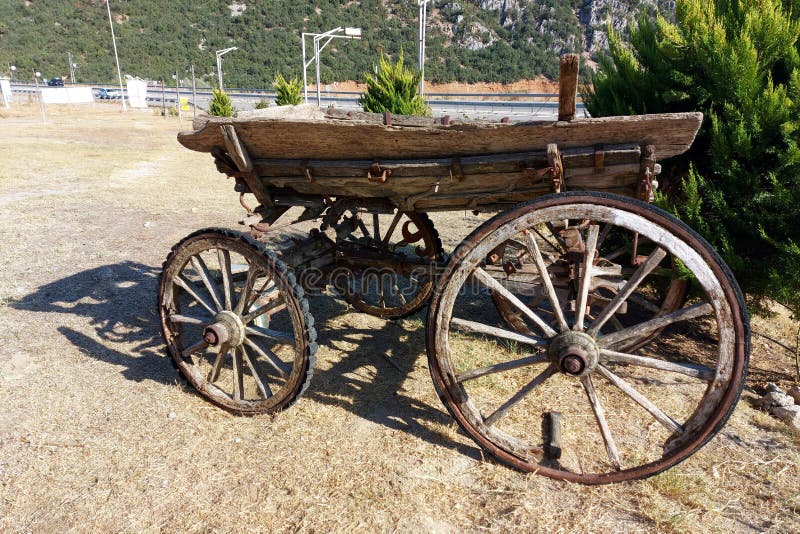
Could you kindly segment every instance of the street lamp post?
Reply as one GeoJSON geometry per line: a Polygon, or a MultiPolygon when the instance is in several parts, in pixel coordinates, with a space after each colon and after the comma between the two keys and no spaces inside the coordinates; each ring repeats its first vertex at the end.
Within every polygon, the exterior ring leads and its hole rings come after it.
{"type": "Polygon", "coordinates": [[[75,83],[75,76],[76,72],[75,72],[78,67],[78,64],[73,62],[73,56],[71,52],[68,52],[68,57],[70,73],[70,79],[71,83],[75,83]]]}
{"type": "Polygon", "coordinates": [[[426,28],[427,16],[427,4],[429,0],[418,0],[419,14],[419,32],[418,55],[418,66],[420,74],[419,95],[424,96],[424,75],[425,53],[426,28]]]}
{"type": "Polygon", "coordinates": [[[39,85],[38,79],[42,74],[38,71],[34,71],[34,76],[35,80],[36,90],[38,97],[43,124],[47,123],[46,122],[45,104],[44,104],[42,91],[39,85]]]}
{"type": "Polygon", "coordinates": [[[225,54],[238,49],[238,47],[232,47],[216,51],[217,69],[218,73],[219,89],[223,90],[222,65],[222,56],[225,54]]]}
{"type": "Polygon", "coordinates": [[[362,28],[343,27],[338,27],[322,34],[308,33],[302,33],[303,74],[304,94],[305,102],[308,103],[307,70],[311,63],[315,61],[317,99],[317,103],[321,108],[320,69],[320,64],[319,59],[321,51],[335,38],[348,39],[361,39],[362,28]],[[314,45],[314,55],[311,60],[306,61],[306,36],[312,36],[314,45]]]}
{"type": "Polygon", "coordinates": [[[120,66],[119,62],[117,49],[114,30],[111,13],[110,6],[110,0],[106,0],[108,16],[111,32],[116,65],[118,73],[118,77],[120,89],[120,93],[123,110],[125,112],[127,111],[127,107],[125,99],[125,95],[123,86],[120,66]]]}

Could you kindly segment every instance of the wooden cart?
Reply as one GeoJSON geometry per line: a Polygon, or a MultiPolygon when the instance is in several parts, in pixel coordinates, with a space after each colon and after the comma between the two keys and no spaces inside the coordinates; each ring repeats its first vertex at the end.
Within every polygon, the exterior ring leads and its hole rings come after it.
{"type": "Polygon", "coordinates": [[[188,381],[212,402],[240,414],[271,413],[289,406],[309,386],[317,344],[306,294],[328,290],[342,294],[357,310],[390,319],[404,317],[428,305],[426,350],[436,392],[464,432],[498,460],[521,469],[580,483],[607,483],[649,476],[672,466],[695,452],[719,430],[734,409],[743,385],[749,351],[749,322],[739,287],[725,264],[703,239],[678,220],[649,204],[660,168],[656,160],[680,154],[689,148],[703,119],[699,113],[574,119],[575,78],[562,73],[561,118],[556,122],[484,123],[289,107],[234,119],[202,119],[194,131],[178,135],[187,148],[212,154],[218,169],[234,179],[247,211],[247,233],[216,229],[199,230],[176,244],[164,265],[159,297],[163,331],[171,355],[188,381]],[[427,211],[500,212],[473,231],[447,258],[427,211]],[[318,228],[300,235],[295,223],[316,220],[318,228]],[[304,208],[290,223],[277,222],[294,207],[304,208]],[[243,195],[253,193],[259,205],[250,210],[243,195]]]}

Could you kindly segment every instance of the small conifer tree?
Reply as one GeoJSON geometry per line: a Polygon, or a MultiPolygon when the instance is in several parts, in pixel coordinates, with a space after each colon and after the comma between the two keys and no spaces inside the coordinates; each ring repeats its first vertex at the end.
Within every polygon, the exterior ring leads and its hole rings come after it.
{"type": "Polygon", "coordinates": [[[209,104],[209,112],[211,115],[223,117],[233,117],[235,114],[235,109],[229,96],[222,89],[212,89],[212,97],[209,104]]]}
{"type": "Polygon", "coordinates": [[[278,106],[289,105],[298,105],[302,102],[301,91],[301,83],[296,77],[290,80],[286,80],[281,73],[278,73],[274,81],[277,95],[275,101],[278,106]]]}
{"type": "Polygon", "coordinates": [[[424,98],[418,95],[417,91],[421,77],[419,72],[415,73],[404,66],[404,57],[402,51],[396,63],[392,63],[388,56],[382,55],[379,62],[377,74],[366,73],[367,90],[360,97],[359,102],[365,111],[379,113],[388,112],[396,114],[425,116],[430,114],[430,109],[424,98]]]}

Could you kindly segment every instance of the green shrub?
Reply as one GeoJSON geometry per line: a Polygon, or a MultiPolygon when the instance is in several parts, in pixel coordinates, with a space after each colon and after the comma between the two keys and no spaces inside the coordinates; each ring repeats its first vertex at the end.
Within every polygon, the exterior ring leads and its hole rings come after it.
{"type": "Polygon", "coordinates": [[[584,100],[592,116],[702,110],[706,118],[690,153],[664,165],[665,175],[661,179],[674,212],[698,230],[720,251],[758,311],[765,311],[766,298],[776,300],[800,312],[800,146],[800,9],[789,9],[783,0],[678,0],[675,25],[660,17],[653,21],[642,18],[630,35],[630,47],[623,44],[618,33],[610,31],[610,55],[602,59],[593,81],[595,91],[584,100]]]}
{"type": "Polygon", "coordinates": [[[262,98],[262,99],[258,101],[255,105],[255,109],[263,109],[268,108],[270,104],[266,99],[262,98]]]}
{"type": "Polygon", "coordinates": [[[222,89],[212,89],[212,97],[209,104],[209,112],[211,115],[223,117],[233,117],[236,111],[229,96],[222,89]]]}
{"type": "Polygon", "coordinates": [[[421,77],[420,73],[415,73],[404,66],[404,57],[402,51],[396,63],[392,63],[387,55],[381,55],[377,74],[366,73],[367,90],[361,95],[359,102],[365,111],[378,113],[389,112],[396,114],[425,116],[430,114],[430,109],[423,97],[417,95],[417,91],[421,77]]]}
{"type": "Polygon", "coordinates": [[[300,81],[296,77],[288,81],[283,77],[281,73],[277,73],[274,83],[276,90],[277,96],[275,100],[276,104],[280,106],[287,105],[297,105],[302,102],[301,91],[302,86],[300,81]]]}

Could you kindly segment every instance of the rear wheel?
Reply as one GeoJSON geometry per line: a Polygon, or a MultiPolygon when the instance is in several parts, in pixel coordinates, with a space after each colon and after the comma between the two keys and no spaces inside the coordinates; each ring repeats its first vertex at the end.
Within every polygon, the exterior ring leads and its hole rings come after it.
{"type": "Polygon", "coordinates": [[[427,348],[431,374],[441,399],[466,433],[496,458],[518,468],[559,479],[592,484],[614,482],[651,476],[689,457],[717,432],[731,414],[743,387],[749,351],[749,325],[740,290],[729,270],[701,237],[667,213],[641,202],[611,195],[572,193],[540,198],[502,213],[478,228],[457,248],[437,285],[427,319],[427,348]],[[697,296],[667,314],[659,307],[640,303],[637,294],[651,295],[663,272],[675,265],[699,287],[697,296]],[[649,243],[647,256],[630,272],[597,260],[603,234],[636,232],[649,243]],[[486,259],[503,248],[521,247],[540,275],[531,295],[515,281],[509,269],[498,269],[486,259]],[[564,243],[549,242],[547,229],[574,228],[569,238],[581,241],[567,266],[553,266],[564,243]],[[492,305],[492,294],[501,295],[522,319],[526,333],[510,328],[492,305]],[[573,269],[574,288],[557,288],[554,269],[573,269]],[[614,290],[604,294],[610,276],[614,290]]]}
{"type": "Polygon", "coordinates": [[[427,304],[433,291],[435,276],[435,262],[442,257],[442,244],[431,220],[424,213],[396,211],[384,214],[355,211],[344,217],[337,227],[337,248],[341,256],[341,263],[346,269],[347,277],[342,288],[347,301],[361,312],[386,319],[398,319],[413,314],[427,304]]]}

